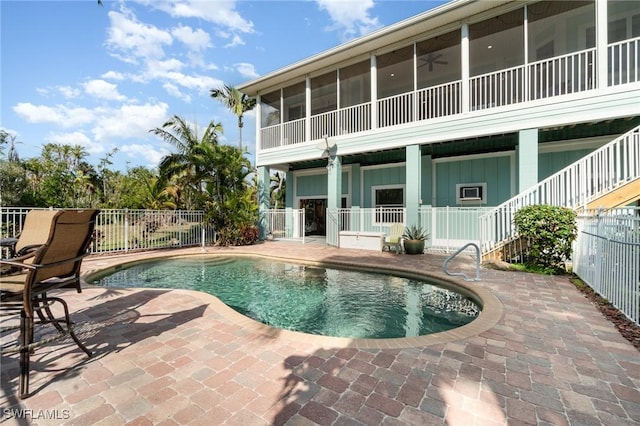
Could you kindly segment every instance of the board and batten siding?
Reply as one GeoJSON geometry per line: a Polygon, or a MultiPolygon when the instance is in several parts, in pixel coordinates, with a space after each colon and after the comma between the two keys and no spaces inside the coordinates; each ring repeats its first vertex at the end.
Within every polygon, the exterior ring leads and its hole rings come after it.
{"type": "Polygon", "coordinates": [[[435,189],[434,206],[495,206],[509,199],[512,195],[513,182],[512,155],[496,155],[456,160],[448,159],[436,160],[434,165],[435,169],[435,189]],[[486,183],[486,204],[458,204],[456,199],[457,189],[456,184],[475,184],[478,183],[486,183]]]}

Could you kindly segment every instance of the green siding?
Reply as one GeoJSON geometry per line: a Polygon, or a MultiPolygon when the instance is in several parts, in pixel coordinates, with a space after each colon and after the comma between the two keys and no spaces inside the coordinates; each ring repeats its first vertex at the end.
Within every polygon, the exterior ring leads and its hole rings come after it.
{"type": "Polygon", "coordinates": [[[436,189],[435,206],[456,206],[456,185],[463,183],[487,183],[487,202],[484,206],[495,206],[505,201],[511,197],[511,156],[506,156],[436,163],[436,189]]]}
{"type": "Polygon", "coordinates": [[[369,169],[365,170],[362,177],[363,183],[363,203],[362,208],[368,208],[373,207],[371,197],[371,187],[381,185],[404,185],[406,180],[405,165],[401,165],[396,167],[388,167],[369,169]]]}
{"type": "Polygon", "coordinates": [[[582,149],[580,150],[545,153],[539,155],[539,179],[543,180],[555,173],[580,159],[594,150],[595,149],[582,149]]]}
{"type": "MultiPolygon", "coordinates": [[[[324,174],[296,176],[296,196],[300,197],[309,196],[318,196],[327,197],[327,174],[323,173],[324,174]]],[[[346,171],[342,171],[342,181],[341,186],[343,195],[349,193],[349,173],[346,171]]]]}
{"type": "Polygon", "coordinates": [[[320,174],[318,175],[310,175],[298,176],[296,182],[296,196],[320,196],[318,195],[326,196],[327,192],[327,174],[320,174]]]}
{"type": "Polygon", "coordinates": [[[431,205],[432,201],[432,160],[431,156],[422,156],[421,196],[423,205],[431,205]]]}

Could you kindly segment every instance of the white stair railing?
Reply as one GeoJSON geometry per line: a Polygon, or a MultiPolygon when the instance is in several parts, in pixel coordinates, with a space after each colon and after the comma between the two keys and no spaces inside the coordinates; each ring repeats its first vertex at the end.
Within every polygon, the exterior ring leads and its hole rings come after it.
{"type": "Polygon", "coordinates": [[[486,254],[504,242],[510,240],[516,236],[513,218],[516,211],[525,206],[543,204],[566,207],[574,209],[583,208],[591,201],[619,187],[640,177],[640,125],[591,153],[527,190],[508,200],[480,217],[480,230],[482,253],[486,254]]]}

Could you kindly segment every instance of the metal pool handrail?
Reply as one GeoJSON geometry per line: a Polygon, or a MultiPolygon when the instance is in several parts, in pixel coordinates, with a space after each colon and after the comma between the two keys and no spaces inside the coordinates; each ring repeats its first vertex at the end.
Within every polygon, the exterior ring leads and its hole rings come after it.
{"type": "Polygon", "coordinates": [[[476,251],[476,276],[475,281],[481,281],[480,274],[480,250],[479,246],[475,243],[470,242],[466,244],[459,249],[451,255],[444,261],[443,268],[444,273],[450,276],[461,276],[467,281],[474,281],[465,274],[461,272],[455,272],[455,273],[447,271],[447,264],[456,256],[463,251],[468,247],[473,246],[476,251]]]}

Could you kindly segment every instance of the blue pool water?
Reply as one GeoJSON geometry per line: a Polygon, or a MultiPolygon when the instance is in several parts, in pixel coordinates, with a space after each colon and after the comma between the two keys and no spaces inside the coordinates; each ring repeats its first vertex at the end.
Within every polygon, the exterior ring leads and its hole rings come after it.
{"type": "Polygon", "coordinates": [[[96,285],[112,287],[186,289],[202,291],[216,296],[227,305],[246,316],[274,327],[319,335],[354,338],[392,338],[425,335],[448,330],[467,324],[479,315],[480,309],[470,298],[456,292],[425,282],[388,275],[319,267],[251,258],[215,258],[196,257],[157,260],[134,264],[92,281],[96,285]]]}

